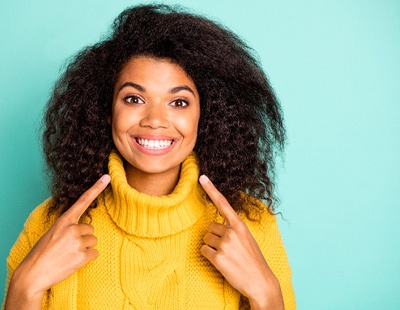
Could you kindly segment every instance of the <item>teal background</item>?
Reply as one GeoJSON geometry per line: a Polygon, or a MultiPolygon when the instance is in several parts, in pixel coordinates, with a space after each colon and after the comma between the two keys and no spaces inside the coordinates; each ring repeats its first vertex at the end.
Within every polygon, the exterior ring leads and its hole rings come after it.
{"type": "MultiPolygon", "coordinates": [[[[284,163],[280,167],[278,183],[284,220],[280,220],[280,227],[292,266],[298,309],[400,309],[400,229],[398,224],[400,217],[400,1],[235,1],[229,0],[185,1],[163,2],[183,4],[195,11],[221,22],[242,36],[257,52],[284,109],[289,140],[284,163]]],[[[44,0],[32,1],[0,1],[0,146],[1,177],[0,182],[0,284],[4,288],[6,274],[6,258],[26,218],[33,208],[48,196],[38,133],[43,107],[61,67],[67,59],[85,45],[94,43],[106,32],[111,22],[122,9],[137,1],[48,1],[44,0]]]]}

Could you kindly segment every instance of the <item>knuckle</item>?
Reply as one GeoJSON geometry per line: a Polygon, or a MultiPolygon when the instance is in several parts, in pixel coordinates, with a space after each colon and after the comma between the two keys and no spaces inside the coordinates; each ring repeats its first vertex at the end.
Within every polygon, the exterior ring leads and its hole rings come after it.
{"type": "Polygon", "coordinates": [[[236,228],[239,234],[244,235],[248,233],[249,231],[249,230],[246,225],[242,222],[243,223],[238,222],[236,226],[236,228]]]}
{"type": "Polygon", "coordinates": [[[219,245],[218,252],[219,250],[220,256],[222,253],[226,253],[228,247],[227,243],[223,242],[222,241],[219,245]]]}
{"type": "Polygon", "coordinates": [[[77,224],[73,224],[69,226],[70,233],[74,236],[79,236],[80,238],[80,232],[79,225],[77,224]]]}
{"type": "Polygon", "coordinates": [[[89,224],[80,224],[80,226],[86,233],[87,234],[92,234],[94,233],[94,229],[93,225],[89,224]]]}
{"type": "Polygon", "coordinates": [[[76,256],[75,260],[78,265],[83,265],[86,261],[86,253],[82,251],[79,251],[76,255],[76,256]]]}
{"type": "Polygon", "coordinates": [[[101,191],[108,185],[104,183],[100,180],[98,180],[91,189],[93,189],[96,193],[97,194],[101,192],[101,191]]]}
{"type": "Polygon", "coordinates": [[[218,198],[218,202],[220,205],[224,205],[224,206],[228,204],[229,204],[227,200],[224,196],[220,195],[218,198]]]}
{"type": "Polygon", "coordinates": [[[67,226],[69,224],[69,220],[66,216],[62,216],[58,218],[53,226],[55,230],[56,228],[57,230],[61,228],[62,227],[67,226]]]}
{"type": "Polygon", "coordinates": [[[81,236],[80,235],[77,225],[69,225],[66,229],[62,230],[64,231],[62,232],[65,237],[72,240],[76,239],[81,236]]]}
{"type": "Polygon", "coordinates": [[[209,193],[210,195],[216,197],[218,197],[220,193],[219,192],[216,188],[215,186],[210,184],[209,189],[208,187],[209,193]]]}
{"type": "Polygon", "coordinates": [[[86,248],[86,245],[84,241],[80,238],[80,240],[79,238],[76,242],[76,246],[78,249],[82,249],[86,248]]]}
{"type": "Polygon", "coordinates": [[[88,192],[86,192],[82,194],[78,200],[79,202],[84,203],[89,201],[89,196],[88,192]]]}
{"type": "Polygon", "coordinates": [[[98,183],[97,181],[91,189],[92,190],[95,192],[100,192],[103,186],[101,182],[99,180],[98,183]]]}
{"type": "Polygon", "coordinates": [[[213,257],[213,261],[214,265],[218,270],[219,266],[222,266],[224,261],[224,257],[223,253],[219,252],[216,252],[214,256],[213,257]]]}
{"type": "Polygon", "coordinates": [[[56,239],[60,239],[64,237],[70,237],[71,235],[71,226],[65,218],[59,218],[53,227],[51,234],[51,239],[55,240],[56,239]]]}
{"type": "Polygon", "coordinates": [[[229,253],[231,248],[231,244],[230,243],[225,241],[221,241],[221,243],[220,241],[218,245],[218,249],[220,253],[221,254],[225,254],[229,253]]]}
{"type": "Polygon", "coordinates": [[[62,233],[63,228],[58,225],[54,225],[51,230],[48,231],[48,233],[50,237],[50,239],[54,240],[55,239],[59,237],[59,236],[63,234],[62,233]]]}
{"type": "Polygon", "coordinates": [[[226,230],[224,234],[224,238],[228,240],[228,241],[232,241],[232,240],[236,239],[236,232],[232,229],[226,229],[226,230]]]}
{"type": "Polygon", "coordinates": [[[60,239],[61,234],[60,229],[55,229],[49,234],[49,238],[50,242],[54,242],[60,239]]]}

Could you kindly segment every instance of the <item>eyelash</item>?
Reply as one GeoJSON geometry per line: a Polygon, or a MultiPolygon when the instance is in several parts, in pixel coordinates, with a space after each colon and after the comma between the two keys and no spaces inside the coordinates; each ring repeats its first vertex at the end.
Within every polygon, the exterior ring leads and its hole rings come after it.
{"type": "Polygon", "coordinates": [[[173,106],[179,108],[184,108],[188,106],[189,104],[189,102],[183,99],[178,99],[171,102],[172,107],[173,106]],[[175,103],[179,102],[182,104],[179,106],[175,103]]]}
{"type": "Polygon", "coordinates": [[[124,96],[124,101],[128,103],[129,104],[137,104],[144,103],[144,100],[141,98],[137,96],[130,95],[125,97],[124,96]],[[133,102],[133,100],[139,100],[142,102],[133,102]]]}
{"type": "MultiPolygon", "coordinates": [[[[129,104],[140,104],[144,103],[144,100],[141,98],[137,96],[130,95],[125,97],[124,96],[124,101],[128,103],[129,104]],[[142,101],[140,102],[133,102],[134,100],[138,101],[142,101]]],[[[182,99],[176,99],[169,104],[172,106],[178,108],[184,108],[188,106],[189,104],[190,103],[186,100],[182,99]],[[179,101],[180,105],[176,105],[179,101]]]]}

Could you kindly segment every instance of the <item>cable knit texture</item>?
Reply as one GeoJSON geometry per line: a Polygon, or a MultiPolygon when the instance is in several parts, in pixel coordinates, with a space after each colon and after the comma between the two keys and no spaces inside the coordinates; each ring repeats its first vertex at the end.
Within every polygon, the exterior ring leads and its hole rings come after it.
{"type": "MultiPolygon", "coordinates": [[[[233,288],[200,252],[208,226],[213,221],[222,221],[214,205],[206,201],[204,192],[198,182],[199,172],[195,155],[191,154],[182,165],[180,179],[172,194],[165,196],[151,196],[138,192],[128,185],[121,157],[117,152],[111,152],[109,163],[109,172],[111,176],[111,185],[105,191],[97,208],[91,211],[92,221],[98,241],[97,248],[100,254],[96,260],[92,261],[68,278],[50,289],[43,300],[43,309],[141,309],[248,309],[248,302],[237,290],[233,288]]],[[[284,297],[285,309],[295,309],[295,302],[291,279],[291,272],[278,229],[275,217],[265,211],[260,222],[250,221],[242,216],[257,241],[268,263],[280,282],[284,297]]],[[[48,202],[47,200],[31,214],[24,227],[8,258],[8,282],[15,269],[37,241],[54,222],[54,218],[49,222],[45,221],[48,202]]]]}

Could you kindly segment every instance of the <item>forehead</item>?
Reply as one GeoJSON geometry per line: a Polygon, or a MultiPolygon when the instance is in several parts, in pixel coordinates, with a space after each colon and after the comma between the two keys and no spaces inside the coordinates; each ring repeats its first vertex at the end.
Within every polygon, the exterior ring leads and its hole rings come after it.
{"type": "Polygon", "coordinates": [[[120,70],[116,84],[132,79],[138,80],[142,80],[148,83],[152,82],[155,83],[168,81],[171,83],[189,83],[194,86],[194,82],[192,79],[180,65],[169,59],[158,58],[146,56],[135,56],[128,61],[120,70]]]}

